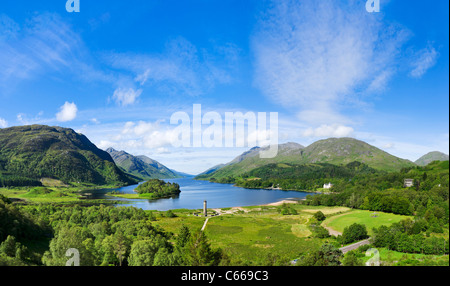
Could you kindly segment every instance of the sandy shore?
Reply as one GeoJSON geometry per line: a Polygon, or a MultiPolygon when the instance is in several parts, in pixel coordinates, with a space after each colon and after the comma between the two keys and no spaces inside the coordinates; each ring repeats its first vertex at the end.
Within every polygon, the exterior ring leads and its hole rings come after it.
{"type": "MultiPolygon", "coordinates": [[[[286,199],[276,202],[263,205],[261,206],[278,206],[282,205],[286,203],[286,204],[293,203],[297,203],[301,200],[295,199],[286,199]]],[[[306,199],[301,199],[304,200],[306,199]]]]}
{"type": "MultiPolygon", "coordinates": [[[[243,207],[238,206],[236,207],[232,207],[228,210],[225,210],[225,211],[220,208],[215,208],[211,210],[213,210],[220,214],[231,214],[237,212],[235,211],[240,211],[249,212],[249,210],[245,208],[249,206],[241,206],[243,207]]],[[[255,206],[279,206],[284,204],[297,203],[300,201],[304,200],[306,199],[300,199],[302,200],[296,199],[286,199],[268,204],[258,205],[255,206]]]]}

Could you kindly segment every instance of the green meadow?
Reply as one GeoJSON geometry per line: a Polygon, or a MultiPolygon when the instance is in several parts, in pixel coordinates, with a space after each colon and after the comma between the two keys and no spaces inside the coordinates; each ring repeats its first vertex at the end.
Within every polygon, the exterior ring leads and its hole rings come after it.
{"type": "MultiPolygon", "coordinates": [[[[327,217],[326,221],[333,225],[339,231],[355,222],[367,224],[367,228],[377,227],[381,225],[390,225],[407,217],[377,212],[378,216],[375,221],[371,220],[371,212],[350,210],[350,208],[340,207],[309,206],[298,204],[288,204],[298,212],[294,215],[281,215],[279,209],[283,206],[260,206],[220,209],[221,215],[216,217],[210,217],[204,230],[212,247],[223,249],[232,264],[237,263],[245,265],[257,265],[262,261],[268,261],[273,260],[276,265],[288,265],[290,261],[306,253],[317,249],[326,242],[334,243],[335,239],[331,237],[323,239],[313,237],[307,224],[317,211],[322,211],[327,217]]],[[[166,217],[163,212],[153,212],[156,218],[155,224],[176,235],[183,224],[192,229],[201,229],[206,218],[193,216],[194,210],[172,210],[176,217],[166,217]]]]}
{"type": "Polygon", "coordinates": [[[324,226],[330,227],[335,230],[342,233],[345,227],[349,226],[355,223],[361,224],[365,225],[370,236],[372,233],[372,229],[380,227],[382,225],[389,225],[400,221],[409,218],[414,218],[410,216],[397,215],[390,213],[377,212],[362,210],[353,210],[348,212],[338,215],[327,218],[323,223],[324,226]]]}

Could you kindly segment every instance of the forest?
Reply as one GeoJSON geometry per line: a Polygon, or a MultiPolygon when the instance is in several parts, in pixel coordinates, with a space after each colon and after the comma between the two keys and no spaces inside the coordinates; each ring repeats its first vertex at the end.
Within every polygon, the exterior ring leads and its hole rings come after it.
{"type": "Polygon", "coordinates": [[[152,225],[154,218],[152,214],[133,207],[113,207],[104,205],[87,207],[60,207],[52,205],[36,205],[19,208],[13,205],[3,198],[0,203],[0,265],[33,265],[64,266],[68,259],[65,252],[70,248],[76,248],[80,254],[80,266],[180,266],[184,265],[195,266],[212,266],[227,262],[220,249],[212,249],[205,234],[199,231],[193,231],[182,225],[178,236],[152,225]],[[45,245],[46,251],[40,256],[39,245],[45,245]]]}
{"type": "Polygon", "coordinates": [[[286,190],[309,191],[314,191],[323,187],[323,184],[331,182],[335,184],[347,181],[357,176],[367,176],[375,174],[385,174],[386,172],[373,169],[365,164],[356,161],[345,165],[335,165],[327,163],[305,164],[298,165],[296,164],[269,164],[250,171],[237,178],[225,178],[217,182],[222,183],[225,179],[225,183],[234,183],[238,186],[246,188],[264,188],[277,187],[286,190]]]}
{"type": "Polygon", "coordinates": [[[179,184],[175,183],[166,182],[162,180],[158,179],[151,179],[138,186],[135,190],[138,194],[146,196],[153,199],[160,198],[169,197],[181,193],[179,184]]]}

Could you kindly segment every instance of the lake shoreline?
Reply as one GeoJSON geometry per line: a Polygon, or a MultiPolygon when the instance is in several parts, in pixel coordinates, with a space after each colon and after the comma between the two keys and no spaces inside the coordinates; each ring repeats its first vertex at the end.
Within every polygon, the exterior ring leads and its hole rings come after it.
{"type": "Polygon", "coordinates": [[[105,189],[94,192],[98,198],[106,198],[120,201],[120,206],[134,206],[146,210],[163,211],[181,209],[202,209],[205,199],[209,209],[218,208],[228,208],[240,206],[260,206],[268,204],[276,204],[284,200],[291,200],[295,198],[297,200],[304,199],[308,195],[313,195],[313,193],[297,191],[288,191],[275,189],[271,190],[265,189],[249,189],[229,184],[212,183],[208,181],[200,180],[196,180],[192,178],[179,178],[175,179],[166,179],[165,182],[174,182],[180,185],[180,194],[172,198],[165,198],[151,199],[143,197],[135,192],[136,185],[121,188],[105,189]]]}
{"type": "Polygon", "coordinates": [[[304,190],[288,189],[276,188],[272,187],[266,188],[260,188],[254,187],[256,188],[251,188],[240,186],[235,183],[221,183],[213,181],[211,181],[207,179],[196,179],[194,176],[193,180],[200,181],[208,182],[217,184],[221,184],[232,185],[233,187],[237,187],[246,189],[251,190],[268,190],[287,191],[300,192],[318,194],[323,194],[328,192],[320,191],[304,190]]]}

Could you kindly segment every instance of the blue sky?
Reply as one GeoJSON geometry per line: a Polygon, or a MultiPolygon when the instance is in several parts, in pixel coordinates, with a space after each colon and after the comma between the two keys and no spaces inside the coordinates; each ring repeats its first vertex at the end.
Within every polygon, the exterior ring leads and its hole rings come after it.
{"type": "Polygon", "coordinates": [[[365,11],[365,1],[258,1],[254,0],[124,1],[80,0],[80,13],[67,13],[64,0],[46,1],[5,0],[0,7],[0,128],[28,124],[58,125],[72,128],[86,135],[101,148],[113,147],[138,155],[147,155],[174,169],[190,173],[197,173],[219,163],[227,162],[248,148],[173,148],[170,139],[174,127],[169,124],[171,115],[178,111],[192,112],[193,104],[201,104],[204,111],[229,112],[279,112],[279,142],[294,141],[306,146],[321,138],[350,136],[368,142],[394,155],[414,161],[427,152],[436,150],[449,153],[449,13],[448,1],[418,1],[380,0],[381,10],[378,14],[365,11]]]}

